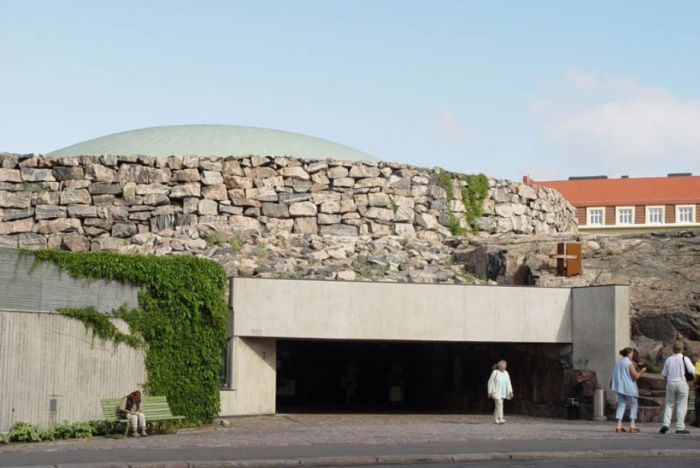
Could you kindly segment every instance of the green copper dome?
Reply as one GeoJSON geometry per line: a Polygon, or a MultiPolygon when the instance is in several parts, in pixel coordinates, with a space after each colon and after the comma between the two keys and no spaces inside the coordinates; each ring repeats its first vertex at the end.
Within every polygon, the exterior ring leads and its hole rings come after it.
{"type": "Polygon", "coordinates": [[[215,156],[219,157],[252,155],[267,156],[288,156],[309,159],[331,159],[355,161],[377,161],[375,157],[352,148],[326,140],[301,134],[271,129],[230,125],[179,125],[139,129],[107,135],[53,151],[49,155],[58,157],[107,154],[120,155],[145,155],[163,157],[174,155],[181,156],[215,156]]]}

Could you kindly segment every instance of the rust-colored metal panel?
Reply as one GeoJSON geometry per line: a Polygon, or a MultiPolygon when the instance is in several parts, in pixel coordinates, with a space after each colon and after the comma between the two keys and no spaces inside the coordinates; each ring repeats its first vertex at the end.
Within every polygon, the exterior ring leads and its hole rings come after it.
{"type": "Polygon", "coordinates": [[[557,252],[555,256],[557,263],[557,274],[560,276],[575,276],[582,273],[582,265],[581,244],[576,242],[563,242],[557,244],[557,252]]]}
{"type": "Polygon", "coordinates": [[[566,276],[574,276],[582,274],[582,266],[581,243],[566,243],[566,276]]]}

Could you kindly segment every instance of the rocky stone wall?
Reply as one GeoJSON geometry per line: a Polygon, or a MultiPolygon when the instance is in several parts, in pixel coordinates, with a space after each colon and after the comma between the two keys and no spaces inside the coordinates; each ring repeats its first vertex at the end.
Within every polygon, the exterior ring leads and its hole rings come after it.
{"type": "MultiPolygon", "coordinates": [[[[466,208],[460,199],[447,200],[447,191],[440,185],[436,171],[392,163],[351,163],[328,160],[318,161],[254,156],[239,158],[172,157],[161,159],[144,156],[112,156],[65,158],[29,155],[0,154],[0,246],[25,248],[52,247],[74,250],[118,249],[130,244],[143,244],[157,236],[164,252],[204,249],[211,232],[253,231],[263,233],[285,232],[334,236],[395,236],[437,239],[451,235],[448,225],[450,211],[462,219],[466,208]]],[[[477,222],[480,230],[491,233],[545,233],[576,232],[575,210],[556,192],[547,188],[491,179],[489,193],[483,204],[484,214],[477,222]]],[[[453,178],[454,194],[460,194],[460,180],[453,178]]]]}

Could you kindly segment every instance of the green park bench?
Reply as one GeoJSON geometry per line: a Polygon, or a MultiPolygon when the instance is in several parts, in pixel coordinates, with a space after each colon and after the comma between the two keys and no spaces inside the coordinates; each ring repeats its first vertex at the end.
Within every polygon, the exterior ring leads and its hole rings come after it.
{"type": "MultiPolygon", "coordinates": [[[[144,413],[147,424],[159,422],[174,421],[178,422],[184,419],[184,416],[176,416],[172,414],[165,396],[143,396],[141,404],[142,413],[144,413]]],[[[125,423],[125,436],[128,432],[129,426],[128,420],[121,418],[119,412],[119,408],[123,398],[101,399],[101,404],[105,420],[111,423],[125,423]]]]}

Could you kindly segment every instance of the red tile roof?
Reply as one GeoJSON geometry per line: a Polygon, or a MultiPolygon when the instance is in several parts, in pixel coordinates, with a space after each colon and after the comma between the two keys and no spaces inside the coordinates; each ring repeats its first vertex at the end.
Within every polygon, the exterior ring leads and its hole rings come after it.
{"type": "Polygon", "coordinates": [[[640,178],[598,179],[582,179],[555,181],[535,181],[526,176],[523,180],[528,183],[552,188],[558,191],[573,205],[578,207],[595,206],[607,206],[681,204],[700,204],[700,176],[683,176],[640,178]]]}

